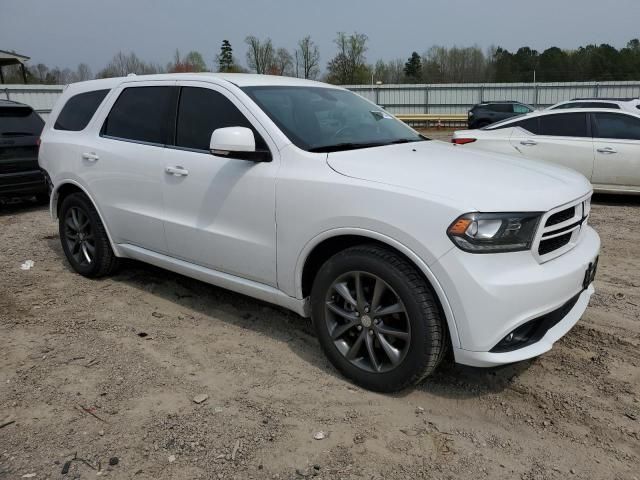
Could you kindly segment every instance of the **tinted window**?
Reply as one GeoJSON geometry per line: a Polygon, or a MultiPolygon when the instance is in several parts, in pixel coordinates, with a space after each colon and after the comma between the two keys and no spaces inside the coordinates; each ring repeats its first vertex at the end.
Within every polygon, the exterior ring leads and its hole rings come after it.
{"type": "Polygon", "coordinates": [[[540,135],[575,137],[588,137],[587,122],[587,115],[582,113],[568,113],[564,114],[560,114],[548,115],[539,117],[540,123],[540,135]]]}
{"type": "Polygon", "coordinates": [[[507,113],[513,113],[513,108],[511,104],[490,104],[490,109],[496,112],[507,113]]]}
{"type": "Polygon", "coordinates": [[[513,112],[523,114],[531,112],[531,108],[530,110],[527,106],[519,104],[514,104],[513,107],[513,112]]]}
{"type": "Polygon", "coordinates": [[[80,131],[85,128],[96,111],[98,107],[109,91],[108,89],[78,94],[70,98],[63,107],[54,125],[54,129],[72,131],[80,131]]]}
{"type": "Polygon", "coordinates": [[[640,119],[626,115],[611,113],[595,113],[596,125],[596,129],[595,136],[599,138],[621,139],[640,140],[640,119]]]}
{"type": "Polygon", "coordinates": [[[108,136],[139,141],[161,144],[165,143],[167,129],[169,109],[171,103],[172,91],[171,87],[160,86],[154,87],[130,87],[123,90],[111,110],[103,127],[103,134],[108,136]]]}
{"type": "Polygon", "coordinates": [[[223,95],[210,89],[193,87],[183,87],[180,96],[176,134],[176,146],[209,151],[211,135],[214,130],[219,128],[239,126],[249,128],[254,132],[257,150],[267,150],[266,144],[260,135],[233,103],[223,95]]]}
{"type": "Polygon", "coordinates": [[[535,134],[539,134],[538,118],[540,117],[535,117],[517,122],[509,125],[515,127],[520,127],[526,130],[531,133],[535,134]]]}
{"type": "Polygon", "coordinates": [[[39,136],[43,128],[44,124],[43,120],[31,108],[25,107],[6,107],[0,109],[0,136],[39,136]]]}

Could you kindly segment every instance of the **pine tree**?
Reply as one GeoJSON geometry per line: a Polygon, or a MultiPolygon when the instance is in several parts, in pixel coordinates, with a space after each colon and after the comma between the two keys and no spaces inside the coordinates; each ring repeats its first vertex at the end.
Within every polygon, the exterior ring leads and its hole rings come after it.
{"type": "Polygon", "coordinates": [[[422,75],[422,63],[420,55],[414,51],[411,56],[405,64],[404,71],[407,78],[416,81],[420,80],[422,75]]]}
{"type": "Polygon", "coordinates": [[[233,51],[230,42],[227,40],[223,40],[220,51],[220,53],[217,58],[220,72],[228,72],[233,71],[234,67],[233,51]]]}

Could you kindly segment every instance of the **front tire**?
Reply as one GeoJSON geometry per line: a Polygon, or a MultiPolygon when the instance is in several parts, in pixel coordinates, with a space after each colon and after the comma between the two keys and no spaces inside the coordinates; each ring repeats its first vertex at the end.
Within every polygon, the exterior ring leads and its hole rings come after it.
{"type": "Polygon", "coordinates": [[[436,301],[426,281],[410,263],[399,255],[376,245],[363,245],[347,249],[333,256],[320,269],[314,281],[311,295],[313,323],[321,346],[332,364],[348,378],[367,389],[383,392],[394,392],[421,381],[434,371],[444,354],[448,344],[445,338],[446,330],[436,301]]]}
{"type": "Polygon", "coordinates": [[[59,233],[63,249],[67,259],[75,271],[86,277],[97,278],[112,273],[118,266],[118,259],[114,254],[104,227],[100,218],[95,208],[89,199],[83,193],[73,193],[62,200],[59,215],[59,233]]]}

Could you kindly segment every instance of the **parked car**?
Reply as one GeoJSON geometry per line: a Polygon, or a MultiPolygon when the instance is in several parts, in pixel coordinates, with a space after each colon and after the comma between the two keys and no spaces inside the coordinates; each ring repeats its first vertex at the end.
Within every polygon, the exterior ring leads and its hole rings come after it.
{"type": "Polygon", "coordinates": [[[36,196],[39,201],[46,201],[48,197],[48,187],[42,172],[38,165],[38,141],[45,122],[40,117],[29,105],[7,100],[0,100],[0,197],[36,196]]]}
{"type": "Polygon", "coordinates": [[[534,111],[533,107],[520,102],[508,101],[484,102],[476,105],[468,112],[468,128],[472,129],[479,128],[483,128],[493,123],[517,116],[529,113],[534,111]]]}
{"type": "Polygon", "coordinates": [[[548,108],[547,110],[569,109],[576,108],[602,108],[619,110],[623,110],[638,114],[640,113],[640,99],[636,99],[628,98],[624,99],[614,98],[582,98],[558,103],[548,108]]]}
{"type": "Polygon", "coordinates": [[[57,219],[62,247],[71,266],[87,278],[108,275],[123,257],[137,259],[311,316],[319,342],[331,362],[346,376],[369,389],[394,392],[430,375],[451,347],[457,363],[491,367],[535,357],[550,349],[581,317],[592,293],[600,240],[589,224],[591,185],[582,175],[559,167],[459,149],[430,141],[369,101],[342,88],[299,79],[243,74],[172,74],[97,80],[70,85],[63,93],[44,128],[39,161],[52,180],[51,213],[57,219]],[[77,120],[68,124],[59,120],[66,116],[77,120]]]}
{"type": "Polygon", "coordinates": [[[640,115],[621,110],[581,108],[566,110],[549,110],[502,122],[481,130],[458,131],[453,135],[453,143],[492,152],[512,154],[527,158],[538,159],[560,164],[580,172],[592,182],[595,191],[609,193],[640,193],[640,115]]]}

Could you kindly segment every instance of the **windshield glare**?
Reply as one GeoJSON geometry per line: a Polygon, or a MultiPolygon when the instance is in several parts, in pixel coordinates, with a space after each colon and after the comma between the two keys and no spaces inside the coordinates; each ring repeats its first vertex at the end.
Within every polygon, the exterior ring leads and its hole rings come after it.
{"type": "Polygon", "coordinates": [[[316,87],[261,86],[242,88],[289,138],[299,148],[309,151],[332,151],[425,140],[422,136],[378,107],[349,91],[329,88],[316,87]]]}

